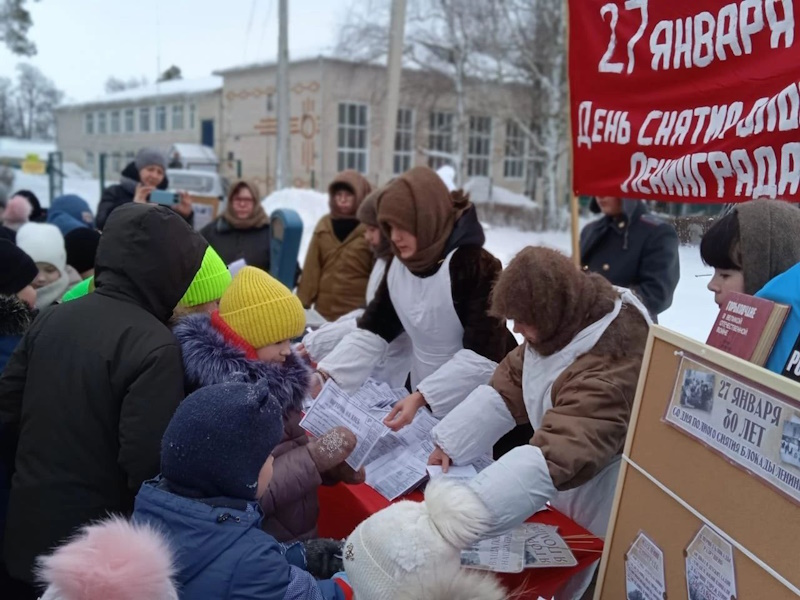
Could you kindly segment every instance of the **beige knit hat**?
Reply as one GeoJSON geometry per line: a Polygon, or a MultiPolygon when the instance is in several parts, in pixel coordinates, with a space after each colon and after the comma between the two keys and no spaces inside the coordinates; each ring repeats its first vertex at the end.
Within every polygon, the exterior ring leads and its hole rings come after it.
{"type": "Polygon", "coordinates": [[[297,337],[303,333],[305,326],[305,312],[299,299],[285,286],[266,272],[254,267],[247,266],[241,269],[221,298],[219,312],[220,318],[237,334],[256,349],[297,337]]]}

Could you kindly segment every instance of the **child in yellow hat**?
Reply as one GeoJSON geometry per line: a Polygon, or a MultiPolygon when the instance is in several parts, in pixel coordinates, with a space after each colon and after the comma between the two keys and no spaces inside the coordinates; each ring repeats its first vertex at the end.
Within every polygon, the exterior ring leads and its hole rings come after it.
{"type": "Polygon", "coordinates": [[[344,462],[355,447],[356,437],[346,428],[335,428],[318,439],[310,440],[300,425],[302,404],[309,390],[311,370],[292,350],[290,341],[304,333],[305,315],[301,302],[281,283],[262,270],[247,266],[240,271],[222,296],[218,310],[210,314],[195,314],[181,320],[173,330],[182,347],[187,391],[221,383],[269,381],[273,395],[281,405],[284,423],[284,436],[274,453],[274,477],[260,503],[265,517],[262,528],[282,543],[315,537],[318,513],[317,490],[320,484],[342,481],[356,483],[363,482],[363,472],[355,473],[344,462]]]}

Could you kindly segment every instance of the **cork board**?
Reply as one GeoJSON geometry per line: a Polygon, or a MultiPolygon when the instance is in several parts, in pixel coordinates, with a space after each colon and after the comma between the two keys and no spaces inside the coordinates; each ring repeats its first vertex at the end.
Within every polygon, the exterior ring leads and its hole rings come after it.
{"type": "MultiPolygon", "coordinates": [[[[706,446],[662,421],[673,391],[681,358],[675,351],[684,351],[794,400],[800,400],[800,385],[741,360],[657,326],[652,328],[644,362],[625,451],[629,458],[705,518],[700,519],[636,469],[623,462],[594,600],[617,600],[626,598],[625,554],[639,532],[644,531],[664,552],[667,599],[687,600],[684,550],[705,522],[719,528],[795,586],[800,587],[800,553],[796,550],[800,535],[800,507],[751,474],[732,464],[706,446]]],[[[733,548],[738,598],[795,598],[794,594],[753,560],[733,548]]]]}

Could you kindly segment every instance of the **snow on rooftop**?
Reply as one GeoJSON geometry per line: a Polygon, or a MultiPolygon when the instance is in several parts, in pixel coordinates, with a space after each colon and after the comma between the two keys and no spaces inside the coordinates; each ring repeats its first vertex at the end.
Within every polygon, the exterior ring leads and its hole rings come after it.
{"type": "Polygon", "coordinates": [[[66,102],[60,105],[60,108],[97,104],[118,103],[161,97],[209,93],[222,89],[223,81],[221,76],[212,75],[206,77],[165,81],[124,90],[118,92],[108,93],[86,101],[66,102]]]}

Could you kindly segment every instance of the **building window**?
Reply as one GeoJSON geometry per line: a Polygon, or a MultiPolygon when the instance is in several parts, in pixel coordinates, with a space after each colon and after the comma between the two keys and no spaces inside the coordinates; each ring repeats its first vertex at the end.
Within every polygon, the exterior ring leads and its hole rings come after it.
{"type": "Polygon", "coordinates": [[[106,112],[97,112],[97,134],[106,134],[107,130],[106,129],[106,112]]]}
{"type": "Polygon", "coordinates": [[[126,151],[125,157],[126,163],[128,163],[134,161],[136,153],[132,151],[128,151],[127,153],[126,151]]]}
{"type": "Polygon", "coordinates": [[[438,169],[452,163],[454,114],[443,112],[433,112],[430,114],[429,131],[429,150],[431,154],[428,159],[428,164],[431,169],[438,169]]]}
{"type": "Polygon", "coordinates": [[[126,109],[124,112],[124,130],[127,134],[135,131],[135,113],[134,109],[126,109]]]}
{"type": "Polygon", "coordinates": [[[94,134],[94,113],[86,113],[85,118],[85,133],[89,135],[94,134]]]}
{"type": "Polygon", "coordinates": [[[368,106],[361,104],[340,103],[338,115],[338,171],[353,169],[365,174],[367,170],[368,140],[368,106]]]}
{"type": "Polygon", "coordinates": [[[469,131],[467,161],[467,176],[489,176],[490,170],[492,129],[491,126],[491,117],[471,116],[469,119],[469,131]]]}
{"type": "Polygon", "coordinates": [[[139,132],[150,132],[150,113],[149,108],[144,107],[139,109],[139,132]]]}
{"type": "Polygon", "coordinates": [[[92,174],[94,174],[95,168],[95,156],[93,152],[87,151],[85,161],[85,169],[89,171],[92,174]]]}
{"type": "Polygon", "coordinates": [[[155,112],[155,130],[160,132],[167,130],[167,121],[166,106],[157,106],[155,112]]]}
{"type": "Polygon", "coordinates": [[[122,168],[121,163],[121,155],[118,151],[111,154],[112,161],[111,159],[111,168],[113,173],[117,173],[121,172],[122,168]]]}
{"type": "Polygon", "coordinates": [[[271,93],[267,95],[266,105],[266,109],[269,113],[273,112],[274,108],[274,94],[271,93]]]}
{"type": "Polygon", "coordinates": [[[397,118],[393,166],[394,175],[403,173],[411,168],[413,162],[414,152],[414,130],[413,109],[398,109],[397,118]]]}
{"type": "Polygon", "coordinates": [[[118,134],[120,131],[120,112],[117,110],[111,112],[110,117],[110,132],[113,134],[118,134]]]}
{"type": "Polygon", "coordinates": [[[184,130],[184,105],[173,105],[172,110],[172,130],[184,130]]]}
{"type": "Polygon", "coordinates": [[[522,129],[516,121],[512,120],[508,120],[506,124],[505,156],[504,161],[504,177],[508,179],[520,179],[524,178],[525,166],[525,157],[526,137],[522,129]]]}
{"type": "Polygon", "coordinates": [[[195,127],[196,113],[196,108],[194,104],[189,105],[189,129],[194,131],[195,127]]]}

